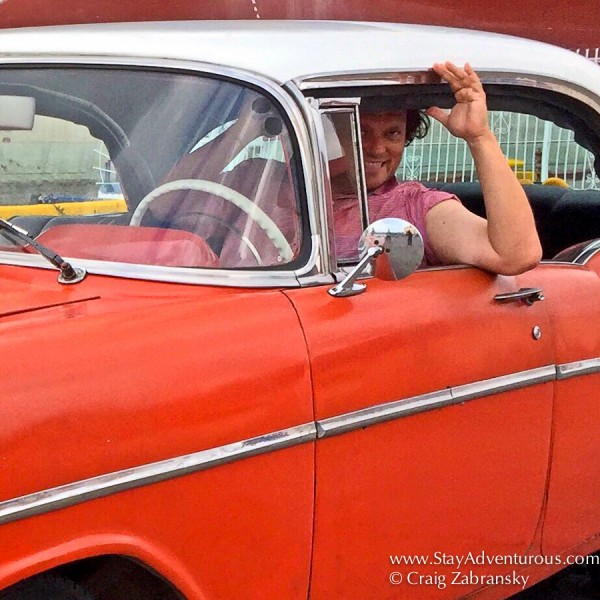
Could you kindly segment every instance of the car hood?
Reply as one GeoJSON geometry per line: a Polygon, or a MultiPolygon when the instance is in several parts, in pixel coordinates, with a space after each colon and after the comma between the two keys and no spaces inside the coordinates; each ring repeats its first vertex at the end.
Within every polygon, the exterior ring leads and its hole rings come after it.
{"type": "Polygon", "coordinates": [[[0,276],[0,317],[22,314],[70,304],[84,302],[90,300],[99,299],[98,295],[76,286],[63,286],[54,281],[49,281],[47,285],[16,280],[0,276]]]}
{"type": "Polygon", "coordinates": [[[52,269],[4,265],[0,265],[0,331],[21,326],[38,326],[76,317],[93,319],[100,316],[112,313],[120,315],[119,319],[126,319],[125,313],[147,309],[152,310],[161,305],[179,305],[191,302],[213,302],[226,297],[245,293],[234,289],[224,289],[195,286],[102,276],[90,274],[78,284],[67,285],[57,282],[58,272],[52,269]]]}

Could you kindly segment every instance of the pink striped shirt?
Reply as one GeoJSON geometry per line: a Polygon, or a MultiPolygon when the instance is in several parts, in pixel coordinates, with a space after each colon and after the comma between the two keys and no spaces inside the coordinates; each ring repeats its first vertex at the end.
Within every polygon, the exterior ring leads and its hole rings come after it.
{"type": "MultiPolygon", "coordinates": [[[[430,245],[425,224],[425,218],[428,211],[441,202],[448,200],[460,201],[453,194],[428,188],[415,181],[400,182],[392,178],[368,195],[370,222],[380,219],[390,217],[400,218],[410,222],[417,227],[423,237],[425,252],[421,267],[443,264],[435,255],[430,245]]],[[[356,196],[341,196],[334,199],[334,220],[336,247],[337,259],[356,259],[358,243],[362,230],[358,205],[356,196]]]]}

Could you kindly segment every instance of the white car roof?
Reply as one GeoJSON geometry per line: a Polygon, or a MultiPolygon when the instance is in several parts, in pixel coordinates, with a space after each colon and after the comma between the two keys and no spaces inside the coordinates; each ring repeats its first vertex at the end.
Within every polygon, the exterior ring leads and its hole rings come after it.
{"type": "Polygon", "coordinates": [[[328,21],[185,21],[63,26],[4,30],[0,32],[0,60],[14,56],[31,57],[53,55],[158,58],[201,61],[252,71],[280,83],[293,79],[314,75],[347,72],[375,72],[385,70],[425,70],[435,62],[450,60],[457,63],[470,62],[475,69],[558,78],[586,88],[600,95],[600,69],[592,62],[569,51],[546,44],[499,34],[441,27],[382,23],[328,21]]]}

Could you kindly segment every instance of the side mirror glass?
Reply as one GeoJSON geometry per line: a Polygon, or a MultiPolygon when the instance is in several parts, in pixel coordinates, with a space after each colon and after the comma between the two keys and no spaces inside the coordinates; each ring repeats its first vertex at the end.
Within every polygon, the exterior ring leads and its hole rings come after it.
{"type": "Polygon", "coordinates": [[[0,95],[0,130],[33,130],[35,112],[35,97],[0,95]]]}
{"type": "Polygon", "coordinates": [[[424,253],[424,245],[422,237],[418,229],[409,222],[396,218],[387,218],[376,221],[367,227],[360,238],[359,245],[360,261],[356,266],[339,284],[328,290],[329,294],[335,297],[344,297],[356,295],[366,290],[366,284],[357,283],[357,279],[364,273],[371,274],[379,278],[389,280],[398,280],[406,277],[411,274],[420,266],[424,253]]]}
{"type": "Polygon", "coordinates": [[[380,279],[393,280],[403,279],[414,272],[420,266],[424,253],[424,245],[422,237],[418,229],[407,221],[396,218],[386,218],[374,222],[367,227],[360,238],[359,247],[359,257],[365,256],[370,248],[380,247],[384,249],[372,264],[372,274],[380,279]]]}

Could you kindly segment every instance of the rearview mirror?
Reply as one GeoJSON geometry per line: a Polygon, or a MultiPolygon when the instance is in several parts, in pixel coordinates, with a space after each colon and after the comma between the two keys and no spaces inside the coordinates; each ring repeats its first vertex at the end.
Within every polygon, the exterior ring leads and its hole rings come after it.
{"type": "Polygon", "coordinates": [[[31,97],[19,96],[0,95],[0,130],[32,130],[33,128],[35,113],[35,98],[31,97]]]}

